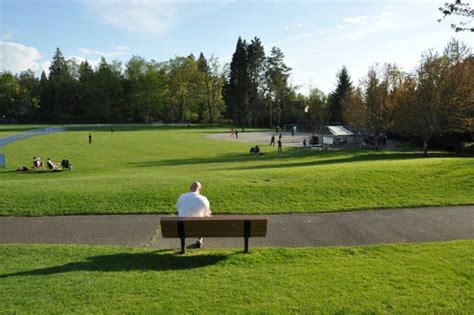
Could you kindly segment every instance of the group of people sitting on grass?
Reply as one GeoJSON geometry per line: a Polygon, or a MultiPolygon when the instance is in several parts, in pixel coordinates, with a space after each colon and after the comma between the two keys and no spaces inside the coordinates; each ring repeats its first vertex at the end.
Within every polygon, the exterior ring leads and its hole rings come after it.
{"type": "MultiPolygon", "coordinates": [[[[72,164],[69,160],[64,159],[60,162],[62,163],[57,163],[53,162],[49,157],[46,162],[46,166],[48,170],[53,171],[71,170],[73,169],[73,165],[72,164]]],[[[30,170],[28,167],[24,166],[21,168],[16,170],[19,171],[27,171],[44,170],[45,168],[45,164],[41,159],[40,157],[33,157],[33,166],[30,170]]]]}
{"type": "Polygon", "coordinates": [[[249,153],[255,155],[259,155],[264,153],[260,153],[260,149],[258,145],[254,146],[256,147],[251,147],[249,153]]]}
{"type": "Polygon", "coordinates": [[[53,162],[49,157],[47,160],[47,166],[48,170],[53,171],[72,170],[73,168],[72,163],[69,162],[71,161],[64,159],[60,162],[62,163],[57,163],[53,162]]]}

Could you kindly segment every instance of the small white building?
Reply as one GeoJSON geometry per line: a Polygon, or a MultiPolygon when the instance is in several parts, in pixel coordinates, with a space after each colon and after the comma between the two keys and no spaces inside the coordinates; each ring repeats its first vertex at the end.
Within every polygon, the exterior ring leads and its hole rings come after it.
{"type": "Polygon", "coordinates": [[[355,138],[354,133],[342,126],[326,126],[325,128],[325,132],[323,136],[323,144],[330,145],[336,145],[342,143],[351,143],[355,141],[355,138]]]}

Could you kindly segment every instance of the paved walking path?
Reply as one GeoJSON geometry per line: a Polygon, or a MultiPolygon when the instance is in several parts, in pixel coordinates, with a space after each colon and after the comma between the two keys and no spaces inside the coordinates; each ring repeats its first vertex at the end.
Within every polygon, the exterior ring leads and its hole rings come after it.
{"type": "MultiPolygon", "coordinates": [[[[250,247],[274,247],[344,246],[385,243],[423,242],[474,239],[474,206],[462,206],[460,207],[443,207],[404,209],[370,210],[332,213],[268,215],[268,233],[266,238],[250,238],[250,247]]],[[[0,217],[0,243],[96,244],[157,248],[179,248],[179,239],[162,239],[159,227],[160,215],[93,215],[89,216],[25,217],[0,217]]],[[[208,238],[203,245],[207,248],[243,247],[243,239],[212,239],[208,238]]],[[[189,239],[186,243],[191,244],[195,240],[189,239]]]]}

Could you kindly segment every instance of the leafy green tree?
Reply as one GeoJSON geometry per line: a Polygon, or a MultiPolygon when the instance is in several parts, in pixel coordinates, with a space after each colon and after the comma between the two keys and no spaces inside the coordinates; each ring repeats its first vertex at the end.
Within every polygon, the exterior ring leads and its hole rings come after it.
{"type": "Polygon", "coordinates": [[[126,70],[126,74],[128,85],[129,100],[131,105],[127,111],[129,117],[138,120],[148,122],[162,117],[164,111],[165,101],[164,95],[165,91],[165,73],[161,65],[153,61],[147,62],[141,57],[135,56],[127,63],[126,70]]]}
{"type": "Polygon", "coordinates": [[[14,75],[8,72],[2,72],[0,75],[0,117],[9,117],[16,116],[17,110],[18,99],[20,92],[20,86],[14,75]]]}
{"type": "Polygon", "coordinates": [[[18,82],[20,86],[20,91],[19,98],[22,114],[22,115],[31,117],[32,115],[36,114],[40,106],[40,98],[41,94],[40,85],[40,81],[36,78],[32,70],[28,70],[20,73],[18,78],[18,82]]]}
{"type": "Polygon", "coordinates": [[[197,61],[197,67],[199,72],[198,76],[199,80],[197,93],[196,93],[199,100],[198,111],[199,121],[204,122],[204,116],[207,115],[207,122],[213,123],[218,118],[225,108],[222,93],[226,73],[225,72],[225,68],[222,68],[219,63],[218,58],[212,56],[209,60],[206,59],[202,53],[201,53],[197,61]]]}
{"type": "Polygon", "coordinates": [[[196,121],[198,118],[194,110],[198,100],[194,98],[198,80],[198,71],[195,59],[191,56],[186,57],[176,57],[168,62],[166,66],[167,80],[167,84],[166,95],[169,108],[170,120],[177,121],[196,121]]]}
{"type": "Polygon", "coordinates": [[[311,88],[307,102],[309,107],[308,109],[309,115],[311,121],[321,133],[324,131],[324,127],[328,124],[329,114],[327,102],[327,96],[320,90],[316,88],[311,88]]]}
{"type": "Polygon", "coordinates": [[[421,62],[416,71],[415,78],[409,95],[405,95],[405,101],[400,109],[403,114],[403,121],[399,121],[402,128],[408,133],[419,137],[423,143],[424,155],[428,156],[428,144],[433,135],[441,132],[445,127],[444,125],[449,114],[444,100],[443,93],[447,91],[447,76],[449,69],[449,65],[446,58],[441,58],[436,52],[429,51],[422,56],[421,62]]]}

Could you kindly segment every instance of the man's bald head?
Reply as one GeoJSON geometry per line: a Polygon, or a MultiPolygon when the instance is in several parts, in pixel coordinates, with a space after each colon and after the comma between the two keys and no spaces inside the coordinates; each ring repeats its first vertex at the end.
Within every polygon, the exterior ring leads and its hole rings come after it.
{"type": "Polygon", "coordinates": [[[195,192],[200,193],[201,189],[201,183],[198,181],[194,181],[191,185],[190,190],[191,192],[195,192]]]}

